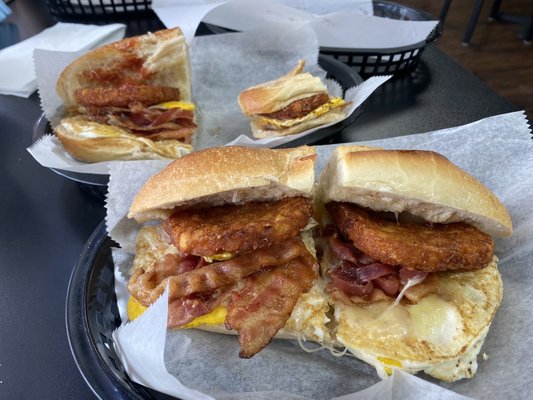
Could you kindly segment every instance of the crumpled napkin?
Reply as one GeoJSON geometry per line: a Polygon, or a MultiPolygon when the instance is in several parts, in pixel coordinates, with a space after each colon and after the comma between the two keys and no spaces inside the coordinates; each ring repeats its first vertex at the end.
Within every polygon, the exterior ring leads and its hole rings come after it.
{"type": "Polygon", "coordinates": [[[113,24],[101,26],[70,23],[58,23],[53,26],[28,39],[0,51],[0,93],[22,97],[29,97],[37,88],[37,84],[33,61],[33,53],[35,49],[40,49],[66,51],[75,51],[86,50],[122,39],[125,33],[125,24],[113,24]]]}

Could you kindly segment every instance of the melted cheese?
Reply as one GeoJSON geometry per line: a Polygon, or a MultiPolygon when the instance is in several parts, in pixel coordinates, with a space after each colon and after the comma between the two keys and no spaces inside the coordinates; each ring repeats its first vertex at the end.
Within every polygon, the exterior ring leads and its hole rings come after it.
{"type": "Polygon", "coordinates": [[[207,263],[211,263],[215,261],[225,261],[230,259],[234,257],[234,254],[233,254],[229,252],[222,252],[213,255],[209,257],[205,256],[203,257],[204,259],[207,263]]]}
{"type": "Polygon", "coordinates": [[[263,125],[272,126],[278,128],[285,128],[293,126],[299,124],[308,120],[316,118],[336,108],[342,107],[346,105],[346,101],[341,98],[335,97],[336,98],[331,98],[328,102],[320,106],[311,112],[304,116],[299,118],[289,119],[285,120],[281,120],[265,117],[258,117],[258,121],[263,125]]]}
{"type": "Polygon", "coordinates": [[[187,102],[179,101],[169,101],[161,103],[151,106],[150,108],[170,109],[173,108],[180,108],[184,110],[190,111],[194,111],[195,109],[195,104],[187,102]]]}
{"type": "Polygon", "coordinates": [[[225,306],[218,306],[209,313],[198,317],[186,325],[182,326],[182,328],[193,328],[201,325],[204,326],[213,326],[224,325],[225,317],[226,317],[227,309],[225,306]]]}
{"type": "Polygon", "coordinates": [[[145,312],[147,308],[142,305],[132,296],[130,296],[128,300],[127,307],[127,312],[128,318],[131,322],[137,318],[145,312]]]}
{"type": "MultiPolygon", "coordinates": [[[[223,325],[226,315],[227,310],[225,306],[218,306],[209,313],[198,317],[181,328],[193,328],[201,325],[206,326],[212,326],[223,325]]],[[[127,307],[127,314],[130,321],[134,320],[144,313],[148,309],[142,305],[131,295],[128,300],[127,307]]]]}

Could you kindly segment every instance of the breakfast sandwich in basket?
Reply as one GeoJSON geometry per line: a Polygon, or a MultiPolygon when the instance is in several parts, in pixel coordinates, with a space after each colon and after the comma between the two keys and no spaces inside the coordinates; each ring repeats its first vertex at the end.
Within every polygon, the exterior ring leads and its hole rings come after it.
{"type": "Polygon", "coordinates": [[[334,312],[334,339],[357,357],[374,366],[383,378],[395,368],[412,373],[422,371],[441,380],[452,381],[473,376],[477,368],[477,357],[502,298],[502,281],[498,270],[493,238],[512,235],[511,219],[505,207],[489,189],[440,154],[428,151],[386,150],[357,146],[339,146],[333,153],[319,183],[318,203],[322,205],[320,221],[323,227],[320,240],[321,266],[330,305],[334,312]]]}
{"type": "Polygon", "coordinates": [[[314,162],[316,155],[313,147],[304,147],[284,150],[258,149],[242,147],[220,147],[194,152],[176,160],[146,182],[133,201],[128,216],[140,222],[161,221],[144,227],[138,233],[136,252],[128,287],[130,293],[129,310],[130,319],[149,306],[168,288],[169,298],[168,327],[173,328],[195,328],[227,333],[238,333],[241,357],[248,358],[260,351],[275,337],[294,338],[301,337],[322,342],[328,339],[325,324],[327,320],[324,309],[327,305],[316,284],[318,277],[318,267],[311,230],[315,225],[313,217],[314,162]]]}
{"type": "Polygon", "coordinates": [[[241,92],[238,99],[242,112],[251,119],[251,129],[254,137],[261,138],[290,135],[299,133],[315,127],[343,120],[346,116],[345,109],[350,103],[339,97],[332,97],[328,92],[326,86],[320,78],[303,71],[305,61],[301,61],[294,69],[281,78],[254,86],[241,92]]]}
{"type": "Polygon", "coordinates": [[[54,130],[66,151],[78,160],[86,162],[121,160],[176,158],[192,150],[191,142],[197,127],[195,120],[195,106],[191,102],[191,76],[188,45],[180,29],[174,28],[129,38],[92,50],[74,61],[64,69],[57,82],[56,89],[64,105],[64,116],[54,130]]]}
{"type": "Polygon", "coordinates": [[[398,369],[411,373],[423,372],[447,382],[474,376],[477,369],[477,358],[504,293],[493,238],[512,235],[512,223],[506,208],[488,188],[443,156],[431,151],[386,150],[360,146],[338,146],[333,152],[315,187],[314,171],[315,149],[307,146],[284,150],[231,147],[215,148],[192,153],[177,160],[145,183],[129,208],[129,217],[141,222],[158,221],[140,229],[129,285],[129,319],[134,319],[167,289],[169,296],[169,328],[197,328],[239,335],[241,357],[250,358],[276,337],[315,341],[330,349],[343,349],[375,367],[381,378],[398,369]]]}

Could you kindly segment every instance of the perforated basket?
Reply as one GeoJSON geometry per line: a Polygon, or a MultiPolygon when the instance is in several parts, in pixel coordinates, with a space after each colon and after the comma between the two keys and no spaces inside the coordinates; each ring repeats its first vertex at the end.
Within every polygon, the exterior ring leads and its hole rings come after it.
{"type": "Polygon", "coordinates": [[[50,11],[53,16],[59,19],[87,19],[117,17],[123,17],[134,14],[141,15],[147,15],[152,13],[151,8],[152,0],[47,0],[50,11]]]}
{"type": "MultiPolygon", "coordinates": [[[[353,49],[341,48],[321,47],[320,52],[333,57],[355,69],[361,76],[366,77],[377,75],[384,75],[400,73],[411,70],[417,65],[424,50],[427,45],[437,40],[442,35],[442,25],[439,23],[426,40],[420,42],[409,46],[385,49],[353,49]]],[[[399,20],[414,21],[421,21],[436,20],[432,16],[422,11],[387,1],[374,1],[373,3],[375,16],[399,20]]]]}

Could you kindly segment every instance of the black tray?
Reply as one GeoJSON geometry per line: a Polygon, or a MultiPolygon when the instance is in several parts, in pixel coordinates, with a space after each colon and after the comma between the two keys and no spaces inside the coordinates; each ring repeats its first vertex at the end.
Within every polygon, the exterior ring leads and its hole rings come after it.
{"type": "MultiPolygon", "coordinates": [[[[347,88],[359,85],[364,80],[355,72],[344,64],[331,57],[320,55],[318,62],[322,69],[327,72],[326,78],[334,79],[340,84],[343,89],[343,95],[347,88]]],[[[334,125],[320,129],[306,136],[279,146],[283,148],[294,147],[305,144],[323,144],[325,140],[338,133],[355,121],[362,111],[362,106],[360,106],[346,119],[334,125]]],[[[93,185],[99,187],[97,195],[101,197],[101,192],[105,194],[105,190],[109,179],[109,175],[92,174],[86,174],[51,168],[53,171],[62,176],[79,183],[85,187],[93,185]]],[[[34,125],[32,139],[34,143],[46,134],[53,134],[52,129],[45,115],[43,113],[34,125]]]]}
{"type": "Polygon", "coordinates": [[[88,240],[82,251],[79,261],[73,270],[68,287],[65,313],[67,334],[71,350],[79,370],[92,391],[101,399],[170,399],[170,397],[132,382],[126,374],[119,359],[114,350],[111,334],[121,323],[116,301],[114,285],[114,270],[110,248],[116,244],[107,236],[104,220],[102,221],[88,240]]]}

